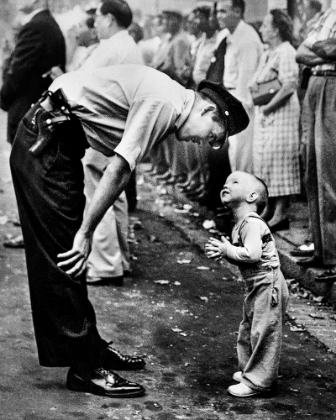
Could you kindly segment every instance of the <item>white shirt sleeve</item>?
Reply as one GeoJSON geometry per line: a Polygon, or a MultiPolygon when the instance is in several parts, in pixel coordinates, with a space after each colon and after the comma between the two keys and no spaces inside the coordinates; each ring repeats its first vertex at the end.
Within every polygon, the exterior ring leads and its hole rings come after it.
{"type": "Polygon", "coordinates": [[[170,104],[156,99],[152,100],[146,98],[137,100],[132,104],[127,117],[125,129],[122,139],[118,146],[115,148],[114,152],[122,156],[129,164],[132,171],[135,168],[136,164],[157,142],[168,134],[174,127],[175,122],[177,118],[177,114],[175,108],[170,104]]]}
{"type": "Polygon", "coordinates": [[[231,244],[228,244],[227,249],[227,257],[232,260],[238,262],[252,263],[256,262],[260,260],[262,255],[262,225],[258,221],[254,221],[248,220],[242,227],[240,231],[240,235],[244,246],[235,246],[231,244]]]}

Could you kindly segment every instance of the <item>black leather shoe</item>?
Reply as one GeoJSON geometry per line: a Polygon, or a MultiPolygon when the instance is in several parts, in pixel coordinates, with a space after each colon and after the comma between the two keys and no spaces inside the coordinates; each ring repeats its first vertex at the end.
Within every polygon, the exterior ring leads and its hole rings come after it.
{"type": "Polygon", "coordinates": [[[169,179],[172,175],[170,171],[168,171],[164,173],[160,173],[154,176],[158,181],[163,180],[161,181],[169,179]]]}
{"type": "Polygon", "coordinates": [[[88,285],[99,286],[104,286],[109,285],[116,286],[120,287],[123,286],[123,276],[111,277],[95,277],[87,276],[86,278],[86,282],[88,285]]]}
{"type": "Polygon", "coordinates": [[[272,226],[270,226],[270,230],[271,232],[275,232],[283,230],[288,230],[289,228],[289,221],[288,219],[284,219],[272,226]]]}
{"type": "Polygon", "coordinates": [[[145,389],[140,385],[122,378],[113,372],[104,368],[99,368],[94,370],[85,378],[76,373],[74,369],[70,368],[68,372],[66,384],[67,389],[79,392],[87,392],[92,394],[104,396],[112,398],[126,398],[139,397],[145,394],[145,389]]]}
{"type": "Polygon", "coordinates": [[[291,255],[297,257],[313,257],[314,251],[312,250],[301,250],[298,248],[290,252],[291,255]]]}
{"type": "Polygon", "coordinates": [[[24,236],[20,235],[14,238],[9,239],[3,243],[4,247],[11,248],[24,248],[24,242],[23,237],[24,236]]]}
{"type": "Polygon", "coordinates": [[[328,270],[316,276],[314,280],[317,282],[331,282],[331,283],[336,281],[336,271],[335,267],[333,268],[328,270]]]}
{"type": "Polygon", "coordinates": [[[188,189],[192,181],[191,180],[188,176],[184,182],[177,182],[177,187],[181,190],[183,190],[188,189]]]}
{"type": "Polygon", "coordinates": [[[145,360],[143,358],[136,356],[123,355],[118,351],[111,346],[112,342],[108,344],[108,345],[104,354],[103,364],[105,368],[109,369],[118,370],[140,370],[144,368],[146,364],[145,360]]]}
{"type": "Polygon", "coordinates": [[[319,257],[315,257],[315,256],[311,258],[307,258],[300,261],[297,261],[297,264],[304,267],[326,267],[324,263],[323,264],[323,259],[319,257]]]}

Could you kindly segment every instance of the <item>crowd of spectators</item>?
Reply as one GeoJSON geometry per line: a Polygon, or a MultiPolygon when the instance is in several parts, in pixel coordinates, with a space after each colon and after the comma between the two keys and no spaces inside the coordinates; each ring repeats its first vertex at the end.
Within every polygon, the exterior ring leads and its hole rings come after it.
{"type": "MultiPolygon", "coordinates": [[[[317,150],[308,147],[316,127],[310,125],[317,121],[311,116],[311,85],[319,83],[332,82],[335,70],[333,50],[328,57],[330,48],[313,49],[314,42],[334,39],[334,17],[336,13],[331,7],[323,11],[321,2],[317,0],[305,0],[302,5],[305,20],[299,35],[300,39],[294,39],[293,21],[284,10],[277,9],[269,11],[258,30],[244,20],[245,4],[244,0],[222,0],[211,6],[196,6],[187,16],[176,10],[164,10],[159,14],[131,22],[124,26],[141,52],[143,64],[154,68],[168,75],[185,87],[196,90],[203,79],[222,82],[229,91],[242,102],[250,118],[250,125],[243,132],[231,137],[218,152],[209,147],[200,147],[196,142],[182,143],[176,140],[174,133],[170,134],[169,140],[161,143],[146,159],[152,163],[148,175],[164,186],[171,185],[191,200],[206,206],[219,217],[227,215],[219,199],[219,192],[227,177],[232,171],[243,170],[262,178],[269,187],[270,202],[263,215],[273,232],[289,228],[290,224],[287,214],[289,199],[299,193],[308,198],[310,213],[310,226],[306,244],[292,253],[298,256],[312,256],[315,249],[317,261],[323,265],[323,252],[315,248],[328,236],[320,231],[323,224],[327,232],[332,232],[331,210],[319,209],[317,203],[333,203],[333,194],[323,199],[323,193],[316,193],[324,190],[327,164],[319,166],[315,161],[323,147],[319,144],[317,150]],[[253,97],[259,86],[276,79],[280,82],[280,88],[266,104],[255,104],[253,97]],[[311,175],[316,172],[316,176],[312,182],[311,175]]],[[[64,34],[67,47],[66,71],[72,71],[92,63],[98,67],[100,58],[105,60],[106,52],[102,52],[102,44],[107,44],[105,35],[97,34],[97,18],[101,12],[91,5],[64,34]]],[[[135,171],[127,193],[129,210],[136,208],[136,183],[135,171]]],[[[10,43],[6,40],[3,51],[3,70],[5,74],[12,50],[10,43]]],[[[50,75],[53,80],[63,72],[56,65],[50,75]]],[[[324,118],[322,124],[323,138],[327,137],[327,124],[324,118]]],[[[336,261],[328,257],[325,264],[333,266],[336,261]]],[[[20,17],[16,19],[14,28],[17,35],[20,17]]],[[[327,160],[333,154],[328,145],[327,160]]],[[[330,250],[330,239],[326,248],[330,250]]]]}

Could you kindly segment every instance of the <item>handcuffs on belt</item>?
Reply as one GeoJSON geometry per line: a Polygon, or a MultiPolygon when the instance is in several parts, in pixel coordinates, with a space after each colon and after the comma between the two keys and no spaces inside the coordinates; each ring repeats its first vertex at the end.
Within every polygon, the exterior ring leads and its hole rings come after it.
{"type": "Polygon", "coordinates": [[[37,109],[30,123],[36,128],[38,132],[36,141],[28,150],[35,156],[39,156],[49,145],[52,139],[55,128],[60,124],[71,120],[71,113],[69,104],[65,95],[62,89],[58,89],[56,92],[47,91],[39,101],[40,104],[48,98],[52,104],[53,110],[49,111],[45,110],[42,106],[37,109]]]}

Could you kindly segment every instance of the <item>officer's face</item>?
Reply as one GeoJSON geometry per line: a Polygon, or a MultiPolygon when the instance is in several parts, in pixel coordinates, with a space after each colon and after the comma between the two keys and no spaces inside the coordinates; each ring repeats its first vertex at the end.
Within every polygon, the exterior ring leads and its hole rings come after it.
{"type": "Polygon", "coordinates": [[[214,111],[217,108],[211,105],[198,110],[192,110],[187,120],[176,133],[176,138],[180,141],[192,142],[201,145],[209,144],[216,149],[220,147],[215,147],[218,142],[221,144],[220,140],[226,135],[226,131],[222,122],[218,121],[214,116],[214,111]]]}

